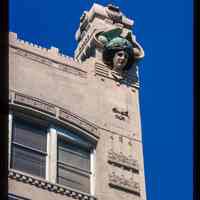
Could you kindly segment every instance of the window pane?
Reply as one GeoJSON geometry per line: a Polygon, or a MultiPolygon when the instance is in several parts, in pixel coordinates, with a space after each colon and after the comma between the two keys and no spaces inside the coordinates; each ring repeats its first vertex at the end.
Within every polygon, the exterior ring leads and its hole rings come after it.
{"type": "Polygon", "coordinates": [[[38,176],[43,177],[45,177],[45,156],[38,153],[37,152],[14,145],[12,147],[12,154],[11,167],[18,170],[38,176]]]}
{"type": "Polygon", "coordinates": [[[90,191],[90,148],[84,147],[79,143],[75,143],[70,140],[70,141],[67,139],[62,137],[58,137],[58,160],[57,179],[58,183],[85,192],[89,193],[90,191]]]}
{"type": "Polygon", "coordinates": [[[57,181],[58,183],[75,189],[88,193],[90,192],[90,180],[89,176],[81,174],[82,173],[74,172],[73,170],[62,165],[58,165],[58,176],[57,181]]]}
{"type": "Polygon", "coordinates": [[[46,152],[46,131],[43,127],[37,126],[27,122],[17,120],[17,121],[14,122],[13,131],[13,141],[30,147],[46,152]]]}
{"type": "Polygon", "coordinates": [[[85,170],[90,171],[90,153],[89,149],[85,149],[80,147],[80,146],[74,144],[70,144],[70,143],[66,141],[64,143],[64,140],[60,138],[59,140],[58,153],[58,161],[66,163],[70,165],[72,165],[85,170]]]}

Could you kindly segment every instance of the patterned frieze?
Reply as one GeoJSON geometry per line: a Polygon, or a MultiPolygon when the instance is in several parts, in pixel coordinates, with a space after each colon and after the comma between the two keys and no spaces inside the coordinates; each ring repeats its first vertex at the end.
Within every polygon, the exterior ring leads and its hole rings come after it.
{"type": "Polygon", "coordinates": [[[134,159],[130,157],[124,155],[122,152],[118,153],[115,152],[111,149],[108,153],[108,162],[110,163],[128,170],[133,170],[139,172],[139,168],[137,160],[134,159]]]}
{"type": "Polygon", "coordinates": [[[132,178],[128,179],[123,176],[125,175],[118,175],[114,172],[113,171],[110,175],[109,173],[109,184],[110,186],[115,188],[118,189],[123,190],[127,192],[133,193],[139,195],[140,195],[140,187],[139,183],[135,182],[132,178]]]}
{"type": "Polygon", "coordinates": [[[99,137],[99,135],[97,127],[96,127],[85,120],[81,119],[78,117],[70,113],[70,112],[63,109],[61,109],[59,113],[59,118],[66,121],[73,123],[81,127],[82,128],[83,128],[93,134],[97,137],[99,137]]]}
{"type": "Polygon", "coordinates": [[[65,195],[74,199],[85,200],[96,200],[97,198],[88,194],[80,192],[81,191],[74,190],[70,188],[66,187],[56,184],[49,182],[43,179],[38,178],[30,175],[24,174],[26,173],[19,172],[15,170],[10,170],[9,173],[8,177],[11,179],[12,179],[28,184],[30,184],[36,187],[53,192],[58,193],[62,195],[65,195]]]}
{"type": "Polygon", "coordinates": [[[55,115],[56,114],[56,110],[55,106],[54,106],[42,101],[42,100],[37,99],[26,95],[18,94],[20,93],[15,93],[15,97],[14,102],[18,102],[17,103],[29,106],[42,111],[55,115]]]}

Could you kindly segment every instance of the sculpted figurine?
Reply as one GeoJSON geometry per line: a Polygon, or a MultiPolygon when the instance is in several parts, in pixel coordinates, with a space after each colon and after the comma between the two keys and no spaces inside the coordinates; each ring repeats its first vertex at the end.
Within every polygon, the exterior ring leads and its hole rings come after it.
{"type": "Polygon", "coordinates": [[[144,56],[144,52],[141,46],[136,42],[131,33],[132,32],[128,32],[126,36],[124,37],[121,36],[122,32],[122,29],[118,28],[103,32],[101,32],[96,35],[96,39],[103,49],[103,62],[109,66],[113,71],[113,76],[118,79],[122,79],[123,73],[124,72],[128,70],[136,61],[140,59],[144,56]]]}

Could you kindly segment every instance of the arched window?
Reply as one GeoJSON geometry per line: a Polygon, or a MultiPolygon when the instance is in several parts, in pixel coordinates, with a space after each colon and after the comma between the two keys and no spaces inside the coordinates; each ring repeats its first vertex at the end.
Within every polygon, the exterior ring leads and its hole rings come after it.
{"type": "Polygon", "coordinates": [[[84,135],[81,131],[70,127],[58,125],[57,124],[47,120],[41,120],[38,118],[31,117],[30,115],[20,115],[15,112],[10,119],[10,124],[12,124],[12,132],[10,140],[11,147],[10,150],[10,168],[11,168],[20,172],[45,179],[53,184],[57,184],[83,192],[93,194],[93,189],[94,161],[95,143],[88,135],[84,135]]]}

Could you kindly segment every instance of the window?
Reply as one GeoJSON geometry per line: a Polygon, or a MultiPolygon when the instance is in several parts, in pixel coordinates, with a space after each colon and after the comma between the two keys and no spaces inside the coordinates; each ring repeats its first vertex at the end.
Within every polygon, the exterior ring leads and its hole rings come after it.
{"type": "Polygon", "coordinates": [[[10,132],[12,129],[12,136],[9,136],[11,143],[10,154],[10,167],[16,170],[40,177],[54,184],[58,184],[87,193],[94,194],[94,186],[93,182],[94,178],[94,150],[95,142],[90,140],[88,136],[83,135],[77,131],[66,128],[61,128],[52,124],[47,125],[48,119],[47,121],[39,119],[36,119],[30,116],[21,115],[17,114],[17,116],[10,116],[10,132]]]}
{"type": "Polygon", "coordinates": [[[89,193],[90,191],[90,176],[91,172],[90,167],[90,145],[85,144],[80,142],[80,141],[77,142],[71,141],[67,138],[65,138],[61,136],[58,137],[58,141],[57,172],[57,182],[60,184],[70,187],[89,193]]]}
{"type": "Polygon", "coordinates": [[[19,119],[15,119],[13,123],[12,138],[11,160],[11,168],[29,173],[38,176],[45,178],[46,157],[47,153],[46,152],[46,131],[44,127],[39,126],[27,121],[19,119]]]}

